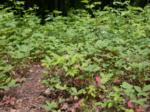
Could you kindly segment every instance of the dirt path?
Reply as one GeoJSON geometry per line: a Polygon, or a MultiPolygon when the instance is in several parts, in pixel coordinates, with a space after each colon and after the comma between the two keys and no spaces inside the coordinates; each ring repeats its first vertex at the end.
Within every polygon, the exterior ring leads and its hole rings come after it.
{"type": "Polygon", "coordinates": [[[19,86],[15,88],[8,91],[3,98],[0,103],[0,112],[45,112],[41,107],[41,105],[45,102],[46,98],[45,97],[41,95],[45,90],[45,88],[41,83],[43,69],[42,68],[39,64],[35,64],[29,69],[28,69],[26,73],[26,77],[23,83],[19,86]]]}

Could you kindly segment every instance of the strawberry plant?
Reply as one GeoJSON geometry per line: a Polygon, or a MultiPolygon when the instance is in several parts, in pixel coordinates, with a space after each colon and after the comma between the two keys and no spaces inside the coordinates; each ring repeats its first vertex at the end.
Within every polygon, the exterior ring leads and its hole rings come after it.
{"type": "Polygon", "coordinates": [[[13,79],[12,78],[10,72],[12,68],[12,66],[7,64],[2,60],[0,60],[0,90],[4,90],[8,89],[12,87],[15,87],[16,85],[16,81],[13,79]]]}
{"type": "Polygon", "coordinates": [[[102,11],[94,11],[95,18],[93,18],[84,10],[71,10],[67,17],[60,16],[59,14],[50,15],[46,19],[47,22],[43,25],[40,24],[40,19],[34,15],[36,14],[30,10],[26,12],[22,17],[14,16],[13,12],[9,12],[8,9],[0,10],[0,59],[1,57],[0,66],[0,88],[5,89],[15,85],[15,82],[12,78],[11,74],[16,68],[20,68],[26,65],[28,61],[40,61],[45,69],[46,67],[45,76],[43,82],[47,87],[51,89],[51,102],[47,102],[44,108],[50,111],[70,111],[93,112],[100,111],[104,112],[108,111],[117,112],[123,111],[128,112],[132,112],[141,109],[146,109],[148,104],[149,94],[149,83],[150,75],[149,77],[150,65],[150,44],[150,7],[148,6],[143,9],[135,7],[127,6],[127,8],[122,10],[117,10],[113,8],[106,8],[102,11]],[[63,98],[63,101],[58,101],[63,98]]]}
{"type": "MultiPolygon", "coordinates": [[[[95,112],[98,109],[102,111],[108,110],[125,111],[133,111],[141,105],[145,109],[148,93],[144,89],[140,88],[145,86],[148,73],[150,68],[148,62],[149,64],[149,32],[148,34],[149,29],[144,21],[143,16],[148,17],[149,8],[142,10],[143,12],[136,16],[136,11],[138,8],[132,9],[129,5],[128,10],[120,11],[111,8],[106,11],[100,12],[99,11],[95,12],[96,18],[90,18],[84,11],[83,14],[84,16],[79,17],[76,15],[72,15],[68,21],[66,18],[56,17],[57,22],[53,22],[53,30],[51,30],[53,33],[58,32],[57,35],[53,35],[57,41],[53,46],[60,46],[56,48],[52,47],[54,49],[47,52],[47,56],[42,60],[43,65],[51,70],[47,74],[44,82],[48,87],[52,87],[56,90],[65,92],[64,94],[68,93],[68,97],[73,96],[92,102],[91,107],[95,112]],[[129,99],[136,105],[131,109],[126,107],[129,99]],[[127,84],[132,83],[131,87],[127,84]],[[122,83],[122,81],[126,81],[127,83],[122,83]],[[66,19],[65,23],[62,22],[66,19]],[[60,26],[62,27],[57,27],[57,25],[60,26]],[[57,28],[54,28],[55,25],[57,28]]],[[[84,102],[82,109],[87,110],[89,104],[84,102]]],[[[146,20],[149,22],[149,19],[146,20]]]]}

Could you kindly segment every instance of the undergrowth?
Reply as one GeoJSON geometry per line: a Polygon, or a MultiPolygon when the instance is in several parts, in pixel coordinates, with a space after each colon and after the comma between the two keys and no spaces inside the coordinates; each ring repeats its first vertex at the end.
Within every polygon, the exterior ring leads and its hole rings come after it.
{"type": "Polygon", "coordinates": [[[14,16],[12,12],[8,12],[7,9],[0,10],[0,84],[0,88],[5,89],[15,85],[12,73],[18,67],[23,66],[29,60],[41,60],[43,66],[47,68],[43,82],[49,88],[51,93],[50,102],[47,102],[44,108],[53,112],[57,111],[98,112],[98,111],[107,112],[143,112],[148,106],[149,93],[150,89],[150,14],[150,9],[148,5],[145,9],[130,7],[126,10],[121,11],[109,8],[104,11],[95,11],[94,13],[96,17],[92,18],[83,10],[77,10],[71,13],[66,17],[58,16],[54,17],[50,14],[45,25],[40,25],[40,20],[32,13],[28,14],[28,12],[22,17],[14,16]]]}

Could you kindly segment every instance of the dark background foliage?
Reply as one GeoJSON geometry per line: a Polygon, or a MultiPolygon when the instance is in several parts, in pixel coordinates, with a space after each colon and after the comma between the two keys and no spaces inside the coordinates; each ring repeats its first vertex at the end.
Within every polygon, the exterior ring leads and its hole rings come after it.
{"type": "Polygon", "coordinates": [[[22,16],[24,13],[24,11],[35,6],[39,7],[38,8],[36,11],[36,14],[41,18],[42,18],[43,23],[46,17],[46,16],[49,12],[53,12],[55,10],[61,11],[61,14],[65,16],[67,16],[67,15],[71,8],[72,9],[86,9],[87,12],[93,17],[94,17],[93,11],[85,6],[88,4],[88,5],[93,3],[96,2],[101,4],[96,5],[93,9],[103,10],[105,7],[106,6],[112,7],[115,8],[126,8],[126,3],[125,5],[115,4],[114,3],[114,2],[118,2],[123,3],[127,1],[128,1],[130,5],[135,6],[139,6],[143,8],[150,2],[149,0],[4,0],[0,0],[0,4],[6,5],[4,6],[7,7],[11,7],[11,10],[16,10],[15,14],[20,15],[22,16]],[[15,4],[19,1],[23,1],[25,3],[19,6],[15,4]],[[85,3],[85,1],[89,2],[87,3],[85,3]]]}
{"type": "MultiPolygon", "coordinates": [[[[1,0],[0,3],[3,4],[10,6],[11,6],[17,1],[24,1],[25,3],[24,8],[34,7],[32,6],[37,5],[40,9],[41,10],[47,10],[52,11],[56,9],[62,11],[66,13],[69,8],[84,8],[84,3],[83,5],[82,0],[1,0]]],[[[95,2],[101,2],[101,5],[97,6],[100,8],[98,9],[102,9],[106,6],[112,6],[113,8],[113,5],[114,7],[113,2],[117,1],[122,2],[129,1],[131,5],[143,7],[150,2],[149,0],[86,0],[90,2],[90,3],[95,2]]]]}

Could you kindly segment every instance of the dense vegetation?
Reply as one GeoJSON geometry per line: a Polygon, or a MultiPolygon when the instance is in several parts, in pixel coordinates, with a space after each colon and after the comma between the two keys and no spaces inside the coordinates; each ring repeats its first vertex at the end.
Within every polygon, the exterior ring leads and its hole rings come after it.
{"type": "Polygon", "coordinates": [[[47,110],[54,112],[66,111],[85,112],[144,112],[149,105],[150,79],[150,7],[146,6],[145,8],[133,7],[129,5],[124,9],[118,9],[107,7],[103,11],[93,10],[94,18],[91,18],[91,16],[86,10],[82,9],[71,10],[68,14],[68,16],[60,16],[58,11],[56,11],[45,19],[46,23],[43,25],[40,24],[40,20],[35,14],[34,10],[26,10],[22,16],[14,15],[14,11],[10,11],[10,8],[5,8],[1,7],[0,14],[0,90],[5,89],[4,90],[17,85],[13,77],[13,73],[19,68],[26,67],[29,61],[40,61],[45,69],[43,84],[50,88],[51,93],[51,97],[43,107],[47,110]]]}
{"type": "Polygon", "coordinates": [[[35,6],[39,8],[36,11],[37,15],[38,15],[44,19],[45,19],[45,16],[50,12],[55,11],[53,10],[58,10],[62,12],[63,13],[61,14],[66,16],[71,9],[86,9],[86,12],[87,10],[89,14],[93,16],[93,12],[92,12],[91,8],[94,9],[103,10],[105,6],[108,6],[116,8],[126,8],[127,4],[129,4],[133,6],[138,6],[142,7],[146,6],[149,2],[149,0],[1,0],[0,3],[1,4],[3,4],[8,7],[9,5],[13,10],[17,10],[17,14],[24,14],[24,10],[28,9],[32,7],[33,8],[35,6]]]}

